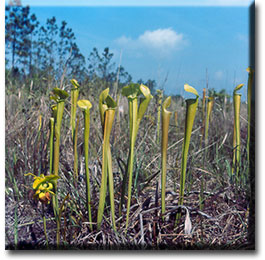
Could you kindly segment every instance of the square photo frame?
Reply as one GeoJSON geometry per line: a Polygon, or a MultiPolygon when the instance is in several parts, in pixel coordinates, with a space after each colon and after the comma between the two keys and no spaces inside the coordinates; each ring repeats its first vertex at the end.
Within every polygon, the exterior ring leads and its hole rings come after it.
{"type": "Polygon", "coordinates": [[[101,1],[79,0],[59,1],[5,0],[5,246],[6,250],[200,250],[255,250],[255,2],[250,0],[218,1],[205,0],[171,1],[101,1]]]}

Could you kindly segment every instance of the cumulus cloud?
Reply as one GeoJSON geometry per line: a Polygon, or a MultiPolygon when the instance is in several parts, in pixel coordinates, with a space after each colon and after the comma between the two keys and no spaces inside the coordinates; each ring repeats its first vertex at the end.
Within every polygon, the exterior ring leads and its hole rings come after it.
{"type": "Polygon", "coordinates": [[[140,43],[144,44],[151,47],[160,49],[163,48],[171,48],[180,47],[180,46],[183,42],[183,34],[179,34],[170,28],[166,29],[159,29],[152,31],[145,31],[144,34],[140,35],[138,39],[140,43]]]}
{"type": "Polygon", "coordinates": [[[151,31],[149,30],[146,31],[138,37],[134,39],[130,38],[131,37],[122,36],[115,41],[124,48],[131,49],[137,49],[139,50],[148,49],[152,51],[158,51],[163,54],[167,54],[174,50],[178,50],[182,48],[187,42],[184,37],[183,33],[178,33],[172,29],[171,28],[168,28],[164,29],[159,29],[151,31]]]}

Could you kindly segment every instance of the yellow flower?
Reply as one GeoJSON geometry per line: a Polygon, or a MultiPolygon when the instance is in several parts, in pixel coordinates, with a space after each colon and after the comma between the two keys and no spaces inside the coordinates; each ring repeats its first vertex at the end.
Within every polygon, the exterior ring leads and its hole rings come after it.
{"type": "Polygon", "coordinates": [[[31,173],[27,173],[29,174],[25,174],[25,176],[29,176],[30,175],[34,177],[34,181],[32,186],[35,191],[34,197],[36,197],[42,202],[46,204],[48,203],[49,204],[51,199],[51,195],[55,195],[53,191],[52,191],[56,183],[56,181],[59,177],[56,175],[50,175],[44,176],[46,175],[42,174],[39,176],[37,176],[31,173]]]}

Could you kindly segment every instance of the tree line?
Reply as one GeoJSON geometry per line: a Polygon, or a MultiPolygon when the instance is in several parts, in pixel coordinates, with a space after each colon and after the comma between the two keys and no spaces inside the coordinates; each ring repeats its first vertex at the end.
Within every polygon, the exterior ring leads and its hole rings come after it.
{"type": "MultiPolygon", "coordinates": [[[[80,50],[76,42],[76,37],[74,32],[68,25],[66,21],[62,21],[59,25],[55,17],[48,18],[45,24],[41,25],[35,14],[31,13],[29,6],[23,6],[17,1],[12,0],[5,8],[5,48],[6,80],[13,83],[34,81],[34,86],[35,90],[41,90],[45,91],[51,88],[56,84],[62,84],[72,78],[76,78],[80,83],[91,87],[96,86],[103,88],[116,86],[117,88],[121,88],[132,81],[132,76],[127,72],[123,66],[117,66],[113,60],[113,54],[107,46],[103,51],[101,54],[95,46],[86,58],[80,50]]],[[[155,80],[150,79],[146,81],[139,79],[137,83],[144,83],[150,88],[152,93],[154,93],[157,85],[155,80]]]]}

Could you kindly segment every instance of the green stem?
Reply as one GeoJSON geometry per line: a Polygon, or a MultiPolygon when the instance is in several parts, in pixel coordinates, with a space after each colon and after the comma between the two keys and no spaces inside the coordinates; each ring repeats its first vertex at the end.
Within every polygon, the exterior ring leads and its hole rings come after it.
{"type": "Polygon", "coordinates": [[[64,108],[64,100],[57,102],[57,114],[55,126],[55,134],[54,151],[54,174],[57,175],[58,175],[59,169],[59,161],[60,143],[60,135],[62,120],[64,108]]]}
{"type": "Polygon", "coordinates": [[[209,126],[210,118],[213,106],[214,98],[212,97],[210,97],[207,103],[207,110],[206,117],[205,132],[205,148],[208,144],[208,134],[209,126]]]}
{"type": "Polygon", "coordinates": [[[234,123],[233,142],[233,153],[232,172],[233,177],[235,172],[236,172],[236,182],[238,185],[239,178],[238,180],[239,175],[240,165],[240,120],[240,110],[241,94],[238,94],[237,91],[241,89],[243,86],[243,84],[240,84],[236,86],[233,92],[233,96],[234,116],[234,123]]]}
{"type": "Polygon", "coordinates": [[[101,181],[100,194],[98,211],[97,218],[97,227],[98,231],[100,229],[103,216],[106,194],[107,179],[108,167],[108,150],[110,149],[109,144],[109,142],[110,134],[114,118],[115,113],[115,109],[107,109],[105,113],[104,133],[103,144],[103,148],[102,169],[102,174],[101,181]]]}
{"type": "Polygon", "coordinates": [[[163,91],[161,90],[157,90],[158,94],[158,99],[157,114],[157,133],[156,140],[158,145],[160,141],[160,127],[161,111],[161,106],[163,95],[163,91]]]}
{"type": "Polygon", "coordinates": [[[54,137],[54,118],[50,118],[50,138],[49,142],[50,146],[50,155],[49,162],[50,174],[52,174],[53,170],[53,149],[54,139],[53,141],[54,137]]]}
{"type": "Polygon", "coordinates": [[[167,111],[166,108],[170,105],[171,101],[171,97],[168,97],[164,102],[162,108],[162,143],[161,147],[162,159],[162,164],[161,183],[161,206],[162,220],[164,220],[164,216],[166,205],[165,201],[166,185],[166,181],[167,161],[167,156],[168,138],[168,134],[170,119],[172,112],[167,111]]]}
{"type": "Polygon", "coordinates": [[[202,148],[203,138],[205,135],[205,120],[206,108],[205,103],[206,105],[206,88],[203,88],[203,92],[202,105],[202,119],[201,134],[201,138],[200,149],[202,148]]]}
{"type": "Polygon", "coordinates": [[[78,160],[77,143],[78,130],[79,122],[79,118],[78,116],[74,131],[74,137],[73,141],[74,151],[74,170],[75,178],[74,176],[75,182],[76,185],[78,181],[78,160]]]}
{"type": "Polygon", "coordinates": [[[128,182],[128,196],[127,205],[126,224],[126,233],[127,231],[129,218],[129,214],[131,201],[131,193],[132,183],[133,171],[134,153],[134,149],[137,132],[137,113],[138,105],[137,98],[135,98],[131,100],[130,99],[132,111],[131,112],[131,124],[132,128],[130,134],[131,132],[130,141],[130,151],[128,169],[128,173],[129,177],[128,182]]]}
{"type": "Polygon", "coordinates": [[[239,94],[234,94],[234,121],[235,127],[234,125],[235,136],[236,146],[234,147],[235,151],[235,161],[236,175],[236,179],[238,183],[238,181],[240,168],[241,162],[240,143],[240,111],[241,95],[239,94]]]}
{"type": "Polygon", "coordinates": [[[46,223],[46,218],[43,214],[43,225],[44,231],[46,242],[47,250],[49,247],[48,238],[47,234],[46,223]]]}
{"type": "Polygon", "coordinates": [[[87,207],[90,225],[89,224],[91,232],[92,230],[92,223],[91,204],[90,179],[89,166],[88,168],[89,162],[88,164],[89,145],[89,141],[90,123],[90,114],[89,110],[85,110],[84,113],[85,128],[84,133],[84,146],[85,160],[85,164],[86,182],[86,187],[87,203],[87,207]]]}
{"type": "Polygon", "coordinates": [[[112,222],[114,231],[116,231],[115,214],[114,196],[113,174],[112,169],[112,159],[110,147],[109,145],[108,150],[108,154],[107,158],[108,162],[108,168],[109,184],[109,188],[110,202],[111,208],[112,222]]]}
{"type": "Polygon", "coordinates": [[[152,97],[149,88],[141,84],[141,85],[131,83],[130,85],[123,87],[122,91],[122,95],[128,97],[129,109],[129,113],[130,135],[130,147],[127,166],[126,173],[123,179],[120,204],[119,207],[119,215],[121,215],[121,211],[124,200],[125,194],[125,188],[127,180],[127,176],[129,178],[128,183],[128,198],[127,203],[126,226],[126,233],[128,226],[129,215],[131,200],[131,195],[133,170],[134,152],[135,141],[141,120],[142,119],[150,101],[152,97]],[[137,99],[140,94],[144,95],[144,99],[141,99],[138,109],[138,103],[137,99]]]}
{"type": "MultiPolygon", "coordinates": [[[[86,184],[86,199],[88,214],[90,224],[89,225],[91,232],[92,230],[92,223],[91,204],[91,198],[90,183],[89,164],[88,160],[89,152],[89,142],[90,122],[90,110],[92,106],[92,104],[87,100],[78,100],[77,104],[83,112],[84,118],[84,144],[85,164],[86,184]]],[[[77,123],[76,130],[77,132],[78,126],[77,128],[78,124],[77,123]]]]}
{"type": "Polygon", "coordinates": [[[58,249],[60,245],[60,221],[58,217],[56,221],[57,226],[56,235],[56,243],[58,249]]]}
{"type": "Polygon", "coordinates": [[[252,96],[252,91],[254,75],[254,71],[253,69],[249,67],[247,70],[249,74],[248,81],[247,98],[248,108],[247,106],[248,114],[248,128],[247,145],[247,155],[248,163],[250,163],[250,144],[251,126],[251,119],[252,121],[251,114],[252,96]]]}
{"type": "Polygon", "coordinates": [[[72,89],[71,90],[71,123],[72,135],[72,139],[74,139],[76,126],[76,115],[77,101],[79,93],[79,88],[74,88],[72,89]]]}
{"type": "Polygon", "coordinates": [[[56,192],[54,196],[52,196],[53,209],[56,222],[57,227],[56,232],[56,243],[58,249],[60,242],[60,215],[59,210],[58,197],[56,192]]]}
{"type": "MultiPolygon", "coordinates": [[[[182,151],[181,171],[180,182],[179,201],[178,205],[183,205],[184,199],[185,184],[186,174],[187,162],[189,147],[191,135],[193,124],[195,118],[198,101],[198,98],[194,99],[190,99],[186,100],[187,107],[186,111],[185,128],[184,139],[182,151]]],[[[179,212],[176,219],[176,223],[178,223],[181,215],[179,212]]]]}
{"type": "Polygon", "coordinates": [[[200,210],[203,210],[204,206],[204,177],[205,176],[201,175],[201,183],[200,187],[199,202],[199,206],[200,210]]]}

